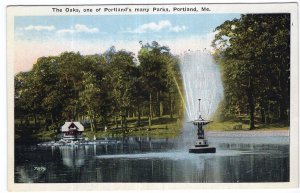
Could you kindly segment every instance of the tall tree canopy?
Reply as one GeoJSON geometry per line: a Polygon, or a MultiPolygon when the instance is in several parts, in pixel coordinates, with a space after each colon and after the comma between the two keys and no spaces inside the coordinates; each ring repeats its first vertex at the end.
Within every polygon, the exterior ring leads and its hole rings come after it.
{"type": "Polygon", "coordinates": [[[231,21],[226,21],[221,25],[216,28],[216,34],[212,44],[215,49],[215,56],[221,67],[225,93],[225,104],[224,113],[235,114],[247,113],[250,117],[250,130],[255,127],[254,123],[256,114],[260,114],[262,122],[268,124],[272,118],[281,121],[286,121],[288,118],[290,94],[290,14],[248,14],[246,15],[241,15],[240,19],[235,19],[231,21]]]}
{"type": "Polygon", "coordinates": [[[84,56],[79,53],[69,52],[62,53],[58,56],[40,57],[33,66],[32,70],[28,72],[21,72],[15,76],[15,118],[20,120],[21,124],[26,120],[34,120],[36,128],[43,128],[47,129],[56,128],[66,120],[76,120],[90,123],[90,130],[95,131],[100,128],[109,123],[117,123],[121,119],[121,127],[126,129],[126,120],[129,115],[133,117],[137,115],[139,127],[141,121],[141,117],[146,115],[157,116],[178,114],[181,110],[178,91],[174,81],[180,79],[180,73],[176,67],[178,64],[176,58],[172,55],[167,47],[161,46],[156,41],[142,46],[138,56],[139,63],[133,53],[123,50],[116,51],[114,46],[104,53],[99,55],[88,55],[84,56]],[[148,99],[151,94],[153,99],[148,99]],[[154,106],[149,109],[149,105],[154,106]]]}
{"type": "Polygon", "coordinates": [[[142,80],[146,89],[146,92],[148,96],[149,110],[149,123],[151,126],[151,119],[154,115],[158,116],[162,116],[165,110],[167,110],[171,116],[173,112],[173,102],[172,96],[177,98],[175,99],[180,102],[179,93],[181,89],[175,86],[181,80],[177,80],[180,76],[179,66],[178,60],[170,53],[170,49],[168,47],[159,45],[157,42],[153,41],[151,44],[147,43],[143,45],[141,41],[142,47],[139,52],[138,57],[140,64],[140,68],[142,76],[142,80]],[[164,103],[169,103],[165,106],[164,103]]]}

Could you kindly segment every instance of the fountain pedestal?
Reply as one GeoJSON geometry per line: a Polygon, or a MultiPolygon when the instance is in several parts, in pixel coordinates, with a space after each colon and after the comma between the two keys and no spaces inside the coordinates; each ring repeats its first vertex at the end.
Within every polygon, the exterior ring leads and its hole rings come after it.
{"type": "Polygon", "coordinates": [[[196,148],[191,148],[189,149],[189,153],[216,153],[216,148],[214,147],[194,147],[196,148]]]}
{"type": "Polygon", "coordinates": [[[212,121],[204,120],[200,117],[198,118],[200,119],[193,121],[193,123],[197,129],[197,141],[196,139],[195,147],[189,149],[189,153],[214,153],[216,152],[216,148],[214,147],[209,147],[208,141],[205,137],[205,132],[204,134],[203,126],[211,122],[212,121]]]}

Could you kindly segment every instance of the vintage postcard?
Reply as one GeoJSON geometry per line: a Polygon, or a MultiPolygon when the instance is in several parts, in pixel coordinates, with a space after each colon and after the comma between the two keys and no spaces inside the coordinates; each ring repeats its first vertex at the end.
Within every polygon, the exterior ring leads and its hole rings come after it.
{"type": "Polygon", "coordinates": [[[135,189],[148,190],[220,188],[298,188],[299,165],[298,126],[298,10],[297,3],[233,4],[178,4],[134,4],[19,6],[7,6],[7,17],[8,147],[8,185],[10,191],[43,190],[79,190],[126,190],[135,189]]]}

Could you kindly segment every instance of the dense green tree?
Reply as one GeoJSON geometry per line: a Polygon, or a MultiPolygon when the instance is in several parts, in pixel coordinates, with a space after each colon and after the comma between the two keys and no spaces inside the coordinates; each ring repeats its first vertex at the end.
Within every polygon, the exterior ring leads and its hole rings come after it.
{"type": "Polygon", "coordinates": [[[84,71],[80,74],[82,74],[82,89],[80,92],[79,97],[79,101],[81,104],[83,108],[85,113],[89,119],[90,124],[91,128],[91,131],[95,131],[96,125],[96,117],[97,111],[99,108],[99,102],[101,105],[101,98],[99,97],[101,92],[101,89],[97,83],[96,76],[94,75],[90,72],[84,72],[84,71]]]}
{"type": "Polygon", "coordinates": [[[29,72],[21,72],[15,76],[14,81],[15,93],[14,91],[15,103],[14,107],[15,118],[20,120],[21,127],[22,125],[23,127],[23,122],[31,112],[30,106],[29,103],[30,98],[27,97],[29,97],[28,92],[27,90],[30,89],[29,84],[28,86],[28,81],[30,74],[29,72]]]}
{"type": "Polygon", "coordinates": [[[84,56],[78,53],[70,52],[64,52],[57,56],[40,57],[29,72],[21,72],[15,76],[15,118],[21,121],[35,119],[35,128],[54,129],[59,129],[60,125],[65,121],[75,120],[83,122],[90,126],[90,130],[96,132],[108,125],[116,128],[121,122],[121,126],[126,132],[127,122],[127,117],[133,117],[137,116],[136,126],[142,126],[141,117],[146,114],[160,116],[168,113],[171,117],[175,114],[175,108],[179,112],[181,107],[177,101],[179,97],[178,91],[181,86],[180,74],[178,66],[178,60],[171,54],[169,49],[164,46],[160,46],[156,41],[151,44],[143,45],[139,53],[139,63],[134,57],[133,53],[122,50],[117,51],[113,46],[103,54],[89,55],[84,56]]]}
{"type": "Polygon", "coordinates": [[[121,126],[123,129],[123,123],[126,129],[126,117],[128,116],[128,112],[133,103],[135,97],[134,94],[134,84],[137,78],[137,69],[133,61],[133,54],[122,50],[113,54],[108,62],[109,67],[107,70],[109,80],[111,84],[111,93],[113,97],[114,101],[114,110],[115,114],[121,115],[121,126]]]}
{"type": "Polygon", "coordinates": [[[64,88],[65,99],[67,99],[64,101],[63,118],[66,120],[76,119],[78,117],[80,104],[78,102],[79,94],[79,90],[82,77],[82,74],[80,73],[84,68],[84,59],[79,53],[69,52],[64,52],[58,58],[60,78],[59,84],[60,88],[64,88]],[[76,99],[78,100],[73,100],[76,99]]]}
{"type": "MultiPolygon", "coordinates": [[[[242,106],[247,106],[249,117],[250,115],[250,130],[255,127],[254,123],[256,111],[260,111],[262,121],[267,122],[266,113],[268,118],[272,107],[278,107],[279,111],[273,110],[273,112],[278,112],[278,118],[281,120],[286,120],[289,103],[289,90],[290,46],[290,18],[289,14],[249,14],[242,15],[240,19],[235,19],[231,21],[226,21],[221,25],[216,28],[217,33],[213,42],[213,45],[216,51],[215,55],[217,60],[221,64],[225,91],[226,108],[231,115],[234,109],[240,112],[246,111],[242,106]]],[[[274,113],[272,117],[276,117],[274,113]]]]}
{"type": "Polygon", "coordinates": [[[151,44],[147,43],[143,45],[141,42],[142,47],[139,52],[138,57],[139,61],[144,84],[148,93],[149,111],[149,124],[151,127],[151,120],[155,114],[157,116],[163,116],[163,95],[168,89],[168,82],[170,82],[169,70],[168,66],[172,64],[170,62],[172,57],[170,53],[170,49],[165,46],[160,46],[157,42],[153,41],[151,44]],[[155,100],[155,104],[153,103],[155,100]]]}

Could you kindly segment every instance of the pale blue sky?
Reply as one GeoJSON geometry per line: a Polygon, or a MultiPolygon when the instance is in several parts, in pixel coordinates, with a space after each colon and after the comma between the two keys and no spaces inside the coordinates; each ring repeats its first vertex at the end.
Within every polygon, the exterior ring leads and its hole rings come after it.
{"type": "Polygon", "coordinates": [[[20,17],[15,17],[15,30],[17,39],[37,40],[56,37],[57,38],[73,38],[87,40],[104,39],[106,40],[111,38],[115,39],[130,40],[134,41],[145,36],[149,39],[153,39],[153,40],[165,38],[169,39],[194,35],[200,36],[205,34],[212,33],[215,28],[226,20],[231,20],[240,16],[240,14],[211,14],[167,15],[123,15],[122,16],[116,15],[84,16],[42,16],[36,17],[32,16],[20,17]],[[77,24],[79,24],[86,27],[86,30],[75,32],[77,24]],[[34,26],[46,26],[42,29],[34,28],[34,26]],[[50,28],[46,28],[47,25],[50,28]]]}

